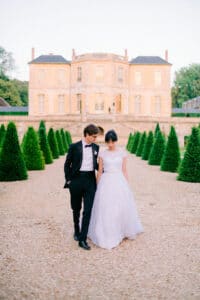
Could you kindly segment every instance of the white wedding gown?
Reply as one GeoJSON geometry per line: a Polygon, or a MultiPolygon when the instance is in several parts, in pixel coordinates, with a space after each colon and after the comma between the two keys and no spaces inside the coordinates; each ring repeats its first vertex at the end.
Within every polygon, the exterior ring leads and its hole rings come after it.
{"type": "Polygon", "coordinates": [[[127,181],[122,172],[122,163],[124,156],[127,156],[127,152],[123,150],[119,149],[114,151],[104,150],[99,155],[103,160],[103,167],[104,171],[100,178],[95,196],[91,217],[88,233],[88,237],[92,240],[93,243],[102,248],[109,249],[116,247],[124,238],[135,239],[136,235],[144,231],[137,213],[137,211],[132,192],[127,181]]]}

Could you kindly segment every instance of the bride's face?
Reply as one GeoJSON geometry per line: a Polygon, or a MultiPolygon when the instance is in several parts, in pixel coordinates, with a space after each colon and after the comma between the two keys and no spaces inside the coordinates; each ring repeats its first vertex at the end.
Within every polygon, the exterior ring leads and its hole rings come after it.
{"type": "Polygon", "coordinates": [[[115,150],[116,146],[116,142],[111,140],[110,139],[107,143],[108,149],[111,150],[115,150]]]}

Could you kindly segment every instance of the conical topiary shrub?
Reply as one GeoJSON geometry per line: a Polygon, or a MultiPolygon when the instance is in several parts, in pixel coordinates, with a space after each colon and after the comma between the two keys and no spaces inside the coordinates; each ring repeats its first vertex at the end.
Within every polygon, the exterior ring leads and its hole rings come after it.
{"type": "Polygon", "coordinates": [[[56,137],[58,145],[59,153],[59,155],[64,155],[65,153],[63,143],[61,138],[60,131],[58,130],[56,130],[56,137]]]}
{"type": "Polygon", "coordinates": [[[65,153],[68,152],[68,144],[65,133],[64,132],[63,127],[60,131],[60,133],[62,140],[65,153]]]}
{"type": "Polygon", "coordinates": [[[18,136],[15,124],[13,122],[9,122],[4,139],[2,146],[2,149],[0,155],[0,181],[11,181],[24,180],[28,178],[27,170],[26,167],[24,159],[21,151],[19,143],[18,136]]]}
{"type": "Polygon", "coordinates": [[[132,150],[133,145],[135,136],[135,132],[134,134],[131,134],[131,139],[128,147],[128,151],[131,152],[132,150]]]}
{"type": "Polygon", "coordinates": [[[142,153],[142,159],[144,160],[148,160],[154,140],[153,132],[151,131],[150,131],[145,141],[145,142],[142,153]]]}
{"type": "Polygon", "coordinates": [[[170,133],[169,135],[165,149],[161,163],[161,170],[163,171],[176,172],[178,168],[180,161],[180,152],[179,145],[175,129],[172,125],[171,127],[170,133]]]}
{"type": "Polygon", "coordinates": [[[143,132],[143,133],[140,138],[137,149],[136,154],[136,156],[141,156],[142,154],[143,149],[146,138],[146,132],[143,132]]]}
{"type": "Polygon", "coordinates": [[[53,161],[51,150],[47,139],[46,132],[45,128],[42,126],[40,126],[38,133],[39,137],[39,141],[40,147],[42,151],[45,161],[45,164],[51,164],[53,161]]]}
{"type": "Polygon", "coordinates": [[[157,131],[153,146],[152,147],[149,157],[148,163],[151,165],[160,165],[164,151],[165,147],[165,140],[161,131],[157,131]]]}
{"type": "Polygon", "coordinates": [[[1,146],[2,146],[6,131],[4,124],[1,124],[0,129],[0,148],[1,150],[1,146]]]}
{"type": "Polygon", "coordinates": [[[136,132],[134,138],[132,147],[131,152],[132,153],[136,153],[136,152],[140,138],[140,134],[141,136],[140,132],[136,132]]]}
{"type": "Polygon", "coordinates": [[[191,135],[189,138],[184,156],[184,157],[180,165],[178,172],[179,174],[177,178],[178,180],[190,182],[200,182],[200,142],[199,129],[194,127],[193,126],[191,135]]]}
{"type": "Polygon", "coordinates": [[[155,128],[154,135],[155,139],[158,131],[161,132],[159,123],[157,123],[155,128]]]}
{"type": "Polygon", "coordinates": [[[48,140],[49,144],[52,154],[53,158],[56,159],[59,157],[59,152],[58,145],[54,130],[52,129],[54,128],[50,128],[48,134],[48,140]]]}
{"type": "Polygon", "coordinates": [[[69,131],[65,131],[66,136],[67,138],[68,146],[69,148],[69,146],[72,142],[72,137],[70,132],[69,131]]]}
{"type": "Polygon", "coordinates": [[[130,143],[132,138],[132,133],[130,133],[128,139],[126,146],[126,148],[129,152],[130,143]]]}
{"type": "Polygon", "coordinates": [[[41,151],[40,147],[39,140],[38,136],[33,127],[29,127],[25,136],[22,146],[23,155],[25,160],[26,166],[28,170],[43,170],[45,167],[45,162],[42,151],[41,151]]]}

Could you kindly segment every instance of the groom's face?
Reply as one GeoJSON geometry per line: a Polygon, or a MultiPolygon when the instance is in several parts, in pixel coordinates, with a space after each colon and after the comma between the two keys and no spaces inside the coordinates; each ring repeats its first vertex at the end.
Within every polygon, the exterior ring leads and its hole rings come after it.
{"type": "Polygon", "coordinates": [[[86,134],[85,141],[89,144],[90,144],[96,141],[98,135],[96,134],[90,135],[86,134]]]}

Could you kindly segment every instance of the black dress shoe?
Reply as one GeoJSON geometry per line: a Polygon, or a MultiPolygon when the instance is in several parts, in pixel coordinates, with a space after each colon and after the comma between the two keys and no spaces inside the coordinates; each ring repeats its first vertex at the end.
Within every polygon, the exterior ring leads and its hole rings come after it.
{"type": "Polygon", "coordinates": [[[78,234],[74,233],[73,237],[75,241],[79,241],[79,239],[78,234]]]}
{"type": "Polygon", "coordinates": [[[87,243],[86,241],[79,241],[79,246],[84,249],[86,250],[90,250],[91,248],[87,243]]]}

